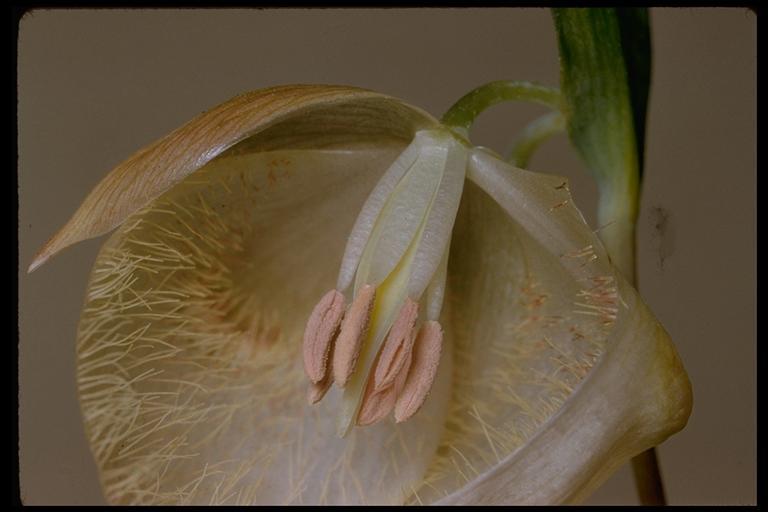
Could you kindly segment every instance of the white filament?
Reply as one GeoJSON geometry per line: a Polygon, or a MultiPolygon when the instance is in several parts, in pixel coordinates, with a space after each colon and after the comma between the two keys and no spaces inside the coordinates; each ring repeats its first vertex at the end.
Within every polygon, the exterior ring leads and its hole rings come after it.
{"type": "Polygon", "coordinates": [[[365,202],[349,236],[345,250],[337,282],[337,290],[344,291],[351,285],[358,267],[359,261],[375,223],[390,195],[403,176],[413,165],[420,152],[424,132],[418,132],[411,143],[387,170],[383,175],[365,202]]]}
{"type": "Polygon", "coordinates": [[[448,155],[446,148],[429,144],[421,147],[418,158],[394,189],[376,221],[360,261],[355,284],[356,290],[365,283],[379,285],[394,269],[401,260],[415,238],[423,228],[424,221],[431,212],[436,194],[440,187],[448,155]]]}
{"type": "Polygon", "coordinates": [[[447,145],[448,154],[441,181],[429,212],[426,217],[422,235],[418,243],[418,247],[413,259],[410,280],[408,286],[408,295],[416,300],[420,297],[432,279],[449,247],[450,240],[463,189],[467,165],[467,150],[463,145],[450,136],[447,145]]]}
{"type": "Polygon", "coordinates": [[[439,319],[443,304],[446,286],[447,274],[447,267],[450,244],[449,240],[444,252],[438,268],[427,288],[425,302],[426,320],[431,321],[436,321],[439,319]]]}

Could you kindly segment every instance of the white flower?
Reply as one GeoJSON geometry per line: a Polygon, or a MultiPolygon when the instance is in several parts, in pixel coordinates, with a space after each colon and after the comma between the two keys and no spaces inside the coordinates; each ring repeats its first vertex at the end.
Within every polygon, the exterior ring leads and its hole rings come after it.
{"type": "Polygon", "coordinates": [[[69,223],[43,248],[32,269],[67,245],[118,228],[102,248],[92,274],[78,334],[78,382],[86,429],[108,499],[114,503],[561,503],[581,500],[625,460],[683,428],[690,412],[690,385],[665,331],[618,272],[572,202],[564,179],[517,169],[454,134],[420,110],[383,95],[346,87],[292,86],[248,93],[214,108],[122,163],[91,193],[69,223]]]}

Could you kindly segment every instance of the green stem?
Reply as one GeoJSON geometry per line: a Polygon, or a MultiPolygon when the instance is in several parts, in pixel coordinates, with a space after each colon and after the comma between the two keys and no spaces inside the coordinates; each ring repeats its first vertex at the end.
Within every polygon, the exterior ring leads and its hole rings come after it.
{"type": "Polygon", "coordinates": [[[517,139],[508,160],[517,167],[526,168],[532,155],[539,146],[550,137],[565,130],[565,120],[562,114],[558,111],[553,111],[531,122],[523,131],[517,139]]]}
{"type": "Polygon", "coordinates": [[[631,462],[637,490],[642,505],[652,505],[661,506],[666,505],[666,501],[655,448],[650,448],[633,458],[631,462]]]}
{"type": "Polygon", "coordinates": [[[558,111],[562,111],[562,97],[558,89],[523,81],[506,81],[502,80],[488,83],[473,90],[458,100],[443,116],[442,121],[445,125],[458,129],[466,133],[478,115],[491,106],[506,101],[528,101],[548,106],[558,111]]]}

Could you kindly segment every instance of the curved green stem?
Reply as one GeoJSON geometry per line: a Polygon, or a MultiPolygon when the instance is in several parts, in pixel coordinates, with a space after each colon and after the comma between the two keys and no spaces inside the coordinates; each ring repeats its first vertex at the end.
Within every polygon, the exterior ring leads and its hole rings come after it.
{"type": "Polygon", "coordinates": [[[565,120],[562,114],[558,110],[547,114],[535,120],[528,125],[524,129],[517,139],[509,156],[508,161],[517,167],[526,168],[531,157],[537,148],[550,137],[565,130],[565,120]]]}
{"type": "Polygon", "coordinates": [[[524,81],[506,81],[502,80],[488,83],[473,90],[458,100],[443,116],[442,121],[447,126],[458,129],[466,133],[478,115],[491,106],[506,101],[528,101],[548,106],[558,111],[562,111],[562,97],[558,89],[524,81]]]}

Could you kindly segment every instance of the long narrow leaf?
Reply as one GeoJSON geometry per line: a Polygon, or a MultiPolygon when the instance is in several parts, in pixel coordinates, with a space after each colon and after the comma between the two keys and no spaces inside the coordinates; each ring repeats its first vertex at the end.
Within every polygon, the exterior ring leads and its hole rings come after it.
{"type": "Polygon", "coordinates": [[[647,108],[651,75],[651,59],[652,53],[648,10],[644,8],[618,8],[616,12],[619,24],[622,48],[625,64],[632,108],[638,163],[638,170],[641,176],[644,168],[645,133],[647,108]]]}
{"type": "Polygon", "coordinates": [[[609,186],[635,192],[642,167],[642,154],[644,146],[644,131],[650,76],[650,36],[647,10],[636,8],[614,9],[565,8],[553,10],[560,51],[562,91],[566,105],[567,124],[570,137],[602,187],[609,186]]]}

